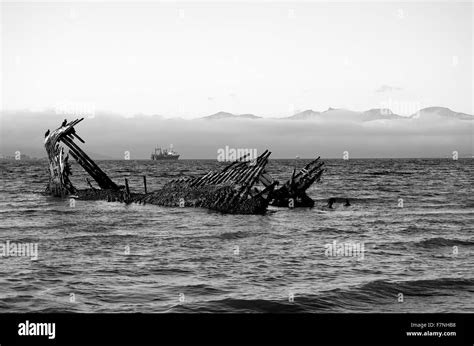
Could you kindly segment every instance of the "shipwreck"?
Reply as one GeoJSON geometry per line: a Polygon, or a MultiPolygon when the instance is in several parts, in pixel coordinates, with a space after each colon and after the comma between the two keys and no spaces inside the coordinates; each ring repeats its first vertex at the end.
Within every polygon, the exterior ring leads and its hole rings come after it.
{"type": "Polygon", "coordinates": [[[311,161],[297,173],[295,168],[289,180],[281,184],[265,170],[271,152],[267,150],[255,159],[249,161],[246,154],[219,171],[212,171],[200,176],[185,176],[168,182],[156,191],[148,192],[146,186],[146,179],[144,175],[144,192],[132,192],[126,178],[122,186],[111,179],[79,146],[76,141],[86,143],[76,132],[75,127],[83,118],[69,122],[65,120],[59,128],[46,132],[44,141],[49,161],[49,179],[45,192],[49,195],[60,197],[72,197],[82,200],[104,200],[112,202],[151,204],[160,206],[179,207],[201,207],[225,213],[240,214],[264,214],[269,205],[280,207],[314,207],[314,202],[306,193],[307,189],[321,179],[324,169],[319,157],[311,161]],[[88,178],[87,182],[90,188],[78,190],[71,181],[71,165],[69,161],[70,155],[85,170],[98,186],[94,187],[88,178]]]}

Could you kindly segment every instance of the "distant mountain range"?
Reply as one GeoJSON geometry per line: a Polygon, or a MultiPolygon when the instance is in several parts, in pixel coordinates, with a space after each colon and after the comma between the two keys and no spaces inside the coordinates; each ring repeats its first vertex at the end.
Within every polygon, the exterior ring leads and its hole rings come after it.
{"type": "Polygon", "coordinates": [[[452,111],[451,109],[444,107],[429,107],[421,110],[417,113],[410,116],[412,118],[424,117],[429,116],[436,116],[440,117],[457,119],[462,120],[473,120],[473,115],[469,115],[469,114],[452,111]]]}
{"type": "Polygon", "coordinates": [[[385,119],[393,120],[400,119],[404,119],[405,117],[398,115],[394,113],[389,109],[383,109],[377,108],[375,109],[371,109],[362,113],[362,120],[365,121],[369,121],[385,119]]]}
{"type": "Polygon", "coordinates": [[[288,117],[286,117],[286,119],[297,120],[310,120],[315,118],[321,114],[320,112],[314,111],[310,109],[300,112],[288,117]]]}
{"type": "MultiPolygon", "coordinates": [[[[288,117],[274,119],[289,120],[306,120],[329,119],[339,119],[358,120],[363,122],[381,120],[394,120],[425,119],[438,117],[447,119],[468,120],[474,120],[474,116],[467,114],[453,111],[445,107],[429,107],[424,108],[409,116],[403,116],[393,113],[390,109],[382,108],[375,108],[363,112],[359,112],[343,109],[329,108],[328,110],[320,112],[309,109],[295,114],[288,117]]],[[[212,120],[237,119],[262,119],[264,118],[253,114],[234,114],[222,111],[199,119],[212,120]]]]}
{"type": "Polygon", "coordinates": [[[208,116],[202,117],[201,119],[211,120],[232,119],[257,119],[261,118],[261,117],[251,114],[243,114],[237,115],[230,113],[221,111],[221,112],[216,113],[208,116]]]}
{"type": "MultiPolygon", "coordinates": [[[[472,136],[473,116],[441,107],[424,108],[410,116],[400,116],[385,107],[359,112],[333,108],[322,111],[306,110],[285,118],[261,118],[253,114],[239,115],[221,112],[205,118],[182,119],[140,115],[129,117],[111,113],[97,112],[94,117],[86,118],[76,129],[85,142],[84,149],[94,159],[123,159],[127,151],[132,159],[149,159],[149,153],[158,144],[167,145],[172,143],[183,155],[182,159],[215,158],[217,150],[228,146],[234,148],[255,148],[260,152],[270,148],[276,158],[305,157],[314,157],[315,153],[324,157],[342,157],[343,151],[350,151],[351,157],[448,157],[455,151],[459,153],[459,157],[473,157],[472,136]]],[[[73,119],[72,115],[56,114],[54,110],[42,111],[17,111],[0,111],[0,156],[15,156],[18,150],[23,155],[42,157],[46,155],[44,147],[44,134],[47,129],[54,129],[62,123],[64,118],[73,119]]]]}

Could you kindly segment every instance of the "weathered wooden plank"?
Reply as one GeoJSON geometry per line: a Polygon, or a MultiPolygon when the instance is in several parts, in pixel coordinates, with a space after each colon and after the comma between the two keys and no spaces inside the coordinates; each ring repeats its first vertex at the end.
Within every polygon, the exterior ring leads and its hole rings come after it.
{"type": "Polygon", "coordinates": [[[59,139],[77,154],[84,162],[96,172],[96,175],[92,177],[94,178],[101,188],[108,189],[118,189],[118,187],[95,163],[90,157],[86,154],[73,142],[67,138],[63,137],[59,139]]]}

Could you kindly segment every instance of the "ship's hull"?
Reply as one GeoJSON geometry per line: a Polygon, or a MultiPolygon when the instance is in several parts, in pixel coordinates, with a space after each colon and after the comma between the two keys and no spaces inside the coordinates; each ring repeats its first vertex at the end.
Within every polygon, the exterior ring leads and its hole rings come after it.
{"type": "Polygon", "coordinates": [[[153,160],[178,160],[178,159],[180,155],[175,155],[171,156],[173,155],[165,156],[156,156],[154,155],[150,158],[153,160]]]}

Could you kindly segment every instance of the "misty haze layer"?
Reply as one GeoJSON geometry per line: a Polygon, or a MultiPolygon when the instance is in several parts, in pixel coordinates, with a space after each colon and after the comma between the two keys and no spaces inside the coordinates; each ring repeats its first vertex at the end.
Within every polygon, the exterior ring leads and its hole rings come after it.
{"type": "MultiPolygon", "coordinates": [[[[224,147],[256,149],[259,153],[268,148],[272,151],[272,158],[292,158],[296,156],[307,158],[318,156],[341,158],[346,150],[352,158],[395,157],[452,157],[453,151],[457,151],[460,157],[470,157],[474,154],[472,139],[473,121],[462,118],[471,116],[453,112],[445,108],[433,107],[422,110],[411,118],[402,117],[374,119],[372,110],[370,122],[361,113],[344,110],[333,110],[321,113],[309,119],[297,120],[289,119],[261,119],[233,117],[228,119],[210,120],[204,118],[192,120],[176,119],[165,119],[159,116],[138,116],[127,118],[111,114],[100,113],[86,119],[75,128],[86,143],[83,148],[94,158],[122,159],[128,150],[131,159],[148,159],[155,146],[166,147],[172,143],[183,159],[217,159],[217,150],[224,147]]],[[[53,112],[11,112],[2,112],[1,121],[1,155],[6,156],[14,155],[15,151],[32,156],[44,157],[43,139],[46,130],[58,127],[66,116],[53,112]]],[[[68,121],[73,120],[73,116],[68,116],[68,121]]]]}

